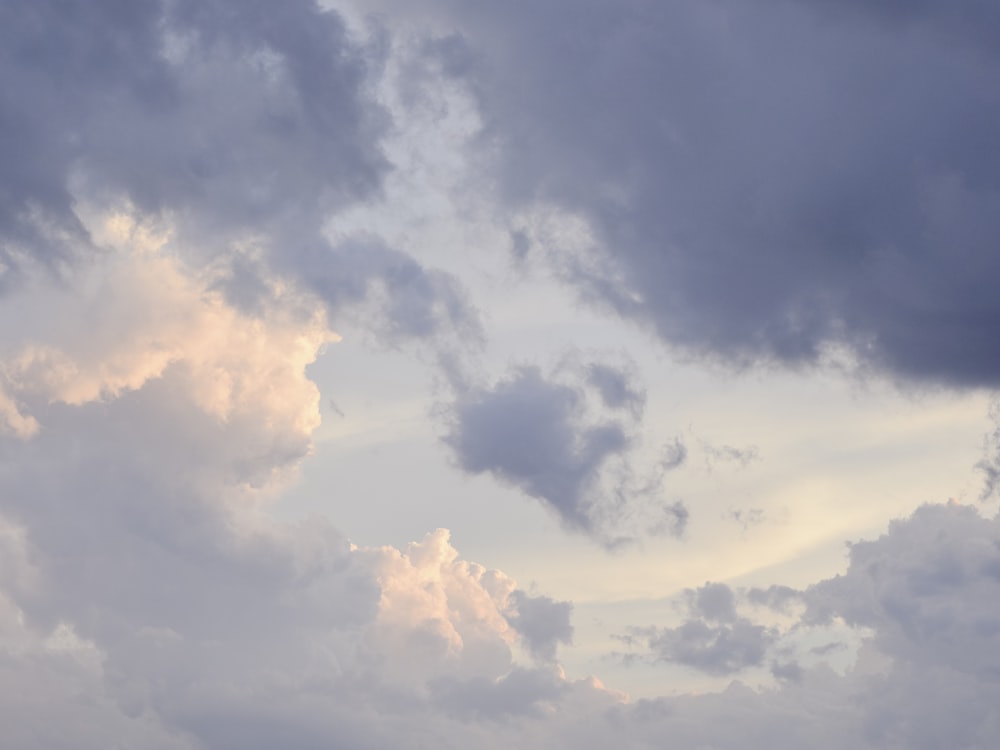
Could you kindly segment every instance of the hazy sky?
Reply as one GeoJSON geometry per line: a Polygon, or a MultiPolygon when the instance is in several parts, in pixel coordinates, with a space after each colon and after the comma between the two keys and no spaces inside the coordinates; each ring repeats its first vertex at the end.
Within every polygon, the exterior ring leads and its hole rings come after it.
{"type": "Polygon", "coordinates": [[[990,1],[725,0],[8,0],[0,4],[0,719],[4,746],[23,748],[220,750],[434,748],[992,749],[1000,745],[1000,243],[1000,4],[990,1]]]}

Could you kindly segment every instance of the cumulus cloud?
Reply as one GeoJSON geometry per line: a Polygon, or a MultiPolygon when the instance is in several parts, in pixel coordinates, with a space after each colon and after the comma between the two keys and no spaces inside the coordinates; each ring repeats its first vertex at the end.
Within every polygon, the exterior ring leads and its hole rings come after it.
{"type": "Polygon", "coordinates": [[[734,463],[740,468],[745,468],[751,463],[760,459],[759,450],[756,446],[748,446],[743,448],[727,445],[716,446],[703,441],[701,447],[704,454],[705,468],[711,472],[717,463],[734,463]]]}
{"type": "Polygon", "coordinates": [[[888,532],[877,540],[854,543],[851,547],[849,572],[811,587],[804,595],[808,608],[805,620],[821,623],[838,616],[851,626],[874,629],[873,644],[884,654],[914,668],[942,669],[981,678],[994,685],[1000,666],[994,646],[1000,634],[1000,618],[989,598],[994,596],[1000,580],[1000,519],[984,520],[974,508],[954,504],[922,507],[909,520],[892,522],[888,532]]]}
{"type": "MultiPolygon", "coordinates": [[[[207,466],[239,466],[239,441],[258,442],[255,433],[229,429],[187,385],[192,375],[169,369],[139,384],[80,404],[56,403],[38,414],[43,428],[32,440],[5,437],[2,481],[0,675],[18,694],[3,705],[7,734],[25,746],[102,748],[123,738],[143,747],[182,748],[352,747],[415,747],[447,741],[474,747],[657,746],[666,735],[680,748],[744,748],[748,741],[775,748],[930,748],[952,739],[963,747],[988,747],[996,734],[991,718],[999,695],[995,665],[998,523],[959,506],[931,506],[892,526],[887,536],[853,545],[847,573],[797,593],[777,586],[746,597],[779,610],[794,600],[806,608],[800,627],[816,628],[834,620],[871,635],[855,666],[844,674],[791,659],[777,647],[786,636],[749,621],[737,591],[714,582],[685,593],[687,623],[648,632],[649,652],[721,676],[757,664],[784,678],[778,687],[756,691],[735,682],[723,692],[630,702],[593,679],[570,680],[555,665],[519,665],[512,648],[519,640],[544,661],[570,636],[569,603],[527,593],[506,575],[461,558],[442,529],[404,548],[355,547],[319,517],[293,526],[276,523],[256,510],[269,485],[247,485],[239,471],[209,471],[207,466]]],[[[280,432],[264,403],[246,418],[280,432]]],[[[274,358],[294,348],[294,342],[271,336],[274,358]]],[[[315,404],[291,379],[287,384],[309,410],[315,404]]],[[[275,467],[295,458],[267,452],[275,467]]],[[[196,296],[186,302],[196,310],[204,303],[196,296]]]]}
{"type": "Polygon", "coordinates": [[[990,416],[995,426],[993,430],[983,437],[983,454],[981,459],[976,463],[975,467],[983,476],[983,483],[979,498],[981,502],[995,498],[1000,490],[1000,401],[994,401],[990,409],[990,416]]]}
{"type": "Polygon", "coordinates": [[[984,749],[996,740],[995,704],[1000,692],[995,654],[997,634],[997,552],[1000,546],[998,518],[986,519],[973,508],[952,504],[922,507],[910,517],[892,523],[888,532],[879,539],[852,544],[847,572],[797,592],[782,586],[745,591],[746,601],[790,613],[789,604],[798,604],[791,627],[768,627],[763,638],[739,611],[740,596],[724,584],[708,584],[683,595],[689,618],[680,627],[634,631],[632,637],[654,653],[717,674],[755,664],[767,666],[780,683],[773,688],[753,690],[736,681],[719,693],[641,701],[608,712],[632,732],[635,744],[667,732],[677,746],[735,748],[753,746],[792,748],[804,743],[825,748],[931,748],[943,744],[984,749]],[[838,673],[821,664],[845,645],[823,639],[818,646],[802,633],[836,621],[855,630],[865,639],[853,665],[838,673]]]}
{"type": "Polygon", "coordinates": [[[684,461],[682,444],[669,445],[651,480],[637,481],[629,460],[641,408],[638,394],[625,372],[603,364],[586,367],[583,378],[546,377],[537,366],[521,366],[491,387],[472,387],[459,394],[452,408],[446,442],[452,449],[461,468],[470,473],[488,473],[540,500],[557,515],[568,529],[586,533],[612,545],[625,541],[636,532],[628,528],[638,514],[645,530],[680,533],[688,516],[681,504],[655,503],[663,473],[684,461]],[[592,390],[612,415],[604,417],[588,403],[588,390],[592,390]],[[645,518],[651,498],[654,502],[653,519],[645,518]],[[630,407],[623,416],[618,413],[625,406],[630,407]]]}
{"type": "Polygon", "coordinates": [[[40,425],[35,435],[0,437],[0,690],[19,694],[3,702],[7,735],[25,748],[70,746],[99,749],[121,741],[154,748],[266,748],[285,741],[298,747],[406,745],[413,729],[443,737],[448,722],[475,723],[483,716],[533,715],[574,686],[556,670],[519,667],[512,653],[517,642],[546,658],[570,633],[568,604],[526,594],[506,575],[460,559],[443,529],[403,549],[354,547],[322,517],[292,525],[276,522],[261,510],[308,451],[318,420],[319,393],[304,371],[329,337],[322,307],[303,310],[288,302],[254,316],[229,305],[208,279],[151,250],[109,259],[99,284],[81,292],[54,292],[37,303],[57,306],[84,331],[95,318],[116,320],[118,327],[101,326],[104,349],[74,349],[79,330],[24,325],[23,338],[65,365],[6,371],[7,383],[40,425]],[[391,716],[412,729],[379,728],[391,716]]]}
{"type": "Polygon", "coordinates": [[[654,328],[664,340],[696,354],[741,365],[764,360],[795,366],[836,358],[845,348],[854,362],[906,379],[960,386],[997,385],[1000,369],[993,340],[1000,313],[989,279],[996,277],[1000,183],[995,144],[1000,108],[992,92],[1000,64],[995,48],[998,15],[982,3],[859,3],[789,2],[696,4],[643,0],[534,3],[530,7],[430,1],[427,5],[447,10],[429,32],[462,42],[471,60],[461,73],[479,102],[485,151],[496,156],[488,176],[504,209],[528,217],[517,226],[520,247],[549,246],[555,265],[589,297],[654,328]],[[559,251],[531,217],[553,212],[581,221],[591,234],[584,253],[559,251]]]}

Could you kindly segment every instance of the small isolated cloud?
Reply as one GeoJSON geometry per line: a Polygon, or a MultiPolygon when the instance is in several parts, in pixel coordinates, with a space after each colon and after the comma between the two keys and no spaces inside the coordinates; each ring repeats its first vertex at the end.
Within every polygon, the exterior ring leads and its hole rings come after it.
{"type": "MultiPolygon", "coordinates": [[[[765,661],[770,649],[778,640],[779,631],[755,623],[737,614],[736,595],[726,584],[709,582],[700,588],[686,591],[687,618],[680,626],[661,628],[652,627],[633,628],[623,640],[632,646],[640,645],[644,652],[637,657],[653,662],[667,662],[687,666],[709,674],[718,676],[734,674],[747,668],[761,666],[765,661]]],[[[627,658],[636,658],[632,653],[627,658]]]]}
{"type": "Polygon", "coordinates": [[[703,441],[701,445],[704,456],[706,469],[710,471],[719,463],[728,464],[734,464],[740,468],[744,468],[753,462],[760,460],[759,449],[755,446],[748,446],[741,448],[728,445],[716,446],[703,441]]]}
{"type": "MultiPolygon", "coordinates": [[[[473,388],[460,394],[453,405],[446,442],[453,450],[460,467],[469,473],[488,473],[542,501],[568,529],[585,533],[612,545],[623,540],[628,526],[658,492],[662,473],[683,462],[684,450],[680,443],[670,446],[649,480],[637,482],[629,458],[635,445],[638,420],[632,413],[620,414],[619,409],[638,398],[638,392],[623,372],[604,365],[588,370],[582,381],[546,377],[537,366],[521,366],[491,387],[473,388]],[[593,390],[607,409],[593,408],[593,390]],[[595,384],[592,373],[599,373],[595,384]]],[[[683,505],[666,506],[664,518],[654,517],[646,526],[663,525],[665,529],[682,530],[687,517],[683,505]]]]}
{"type": "Polygon", "coordinates": [[[759,508],[731,508],[727,512],[725,517],[733,521],[745,531],[749,530],[750,528],[765,523],[766,517],[764,510],[759,508]]]}
{"type": "Polygon", "coordinates": [[[573,632],[571,617],[573,607],[571,602],[555,600],[545,596],[531,596],[522,590],[515,590],[511,595],[509,601],[509,609],[506,615],[508,622],[519,633],[534,657],[546,661],[554,661],[556,653],[558,643],[568,645],[572,642],[573,632]]]}
{"type": "Polygon", "coordinates": [[[794,682],[801,682],[804,672],[803,668],[797,662],[780,662],[776,661],[771,663],[771,673],[776,679],[794,682]]]}

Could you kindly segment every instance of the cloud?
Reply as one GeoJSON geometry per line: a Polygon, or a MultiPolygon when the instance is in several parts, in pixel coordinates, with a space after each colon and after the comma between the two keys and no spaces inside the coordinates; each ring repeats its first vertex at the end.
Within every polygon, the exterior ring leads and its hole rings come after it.
{"type": "Polygon", "coordinates": [[[815,585],[805,592],[808,622],[822,622],[839,615],[848,625],[874,629],[873,644],[884,654],[914,668],[940,669],[981,677],[986,683],[995,683],[1000,666],[993,647],[1000,632],[1000,614],[986,597],[993,596],[1000,582],[998,563],[1000,555],[999,519],[984,520],[972,507],[953,505],[923,506],[910,519],[891,523],[888,533],[876,540],[855,543],[850,549],[850,567],[846,574],[815,585]]]}
{"type": "Polygon", "coordinates": [[[1000,490],[1000,402],[996,401],[990,407],[990,416],[995,426],[993,430],[983,437],[983,456],[974,466],[983,476],[983,485],[978,499],[983,502],[994,498],[1000,490]]]}
{"type": "Polygon", "coordinates": [[[980,3],[852,4],[850,9],[824,2],[715,3],[706,5],[638,0],[616,4],[592,0],[519,6],[429,2],[443,11],[427,34],[459,35],[473,60],[461,74],[479,103],[484,154],[495,154],[487,178],[504,210],[525,217],[513,222],[522,246],[546,248],[555,267],[589,299],[654,328],[663,340],[690,353],[740,366],[765,360],[793,367],[844,358],[907,380],[960,386],[995,386],[1000,380],[1000,361],[992,344],[1000,309],[987,280],[999,272],[993,240],[1000,234],[1000,170],[994,146],[1000,107],[992,93],[1000,58],[986,41],[996,36],[997,14],[980,3]],[[532,218],[547,213],[582,222],[590,234],[582,249],[560,249],[532,218]]]}
{"type": "Polygon", "coordinates": [[[214,266],[227,298],[251,309],[276,277],[322,297],[331,315],[341,315],[364,302],[372,327],[397,341],[476,331],[475,313],[452,278],[371,237],[331,236],[326,225],[345,209],[378,199],[389,164],[380,146],[391,120],[370,91],[383,55],[378,46],[351,36],[339,15],[308,0],[293,0],[276,7],[264,2],[144,0],[124,9],[48,2],[6,3],[0,19],[0,78],[3,110],[0,190],[6,197],[0,210],[0,289],[13,290],[40,276],[70,277],[103,253],[93,217],[124,212],[141,223],[160,222],[169,227],[171,250],[194,267],[214,266]]]}
{"type": "MultiPolygon", "coordinates": [[[[606,365],[585,367],[582,382],[545,377],[537,366],[521,366],[491,387],[474,387],[460,393],[451,408],[450,429],[444,438],[464,472],[487,473],[542,501],[571,530],[586,533],[614,546],[637,533],[628,527],[634,515],[649,512],[643,506],[658,494],[663,473],[683,462],[683,447],[679,442],[669,447],[651,479],[637,483],[628,457],[634,445],[637,416],[617,414],[626,404],[636,409],[638,393],[626,378],[625,372],[606,365]],[[604,418],[588,404],[588,386],[614,416],[604,418]],[[616,383],[622,391],[613,390],[609,405],[607,389],[616,383]]],[[[659,503],[654,519],[638,519],[648,529],[679,534],[688,516],[683,505],[659,503]]]]}
{"type": "Polygon", "coordinates": [[[628,409],[640,416],[645,406],[645,393],[634,385],[634,379],[623,371],[602,363],[592,363],[587,369],[587,377],[588,383],[597,389],[604,404],[608,409],[628,409]]]}
{"type": "Polygon", "coordinates": [[[681,664],[715,675],[733,673],[752,666],[758,666],[763,662],[768,648],[773,642],[766,628],[741,618],[731,623],[711,625],[702,620],[692,619],[675,628],[664,629],[651,633],[648,638],[648,647],[656,656],[656,660],[681,664]]]}
{"type": "MultiPolygon", "coordinates": [[[[4,173],[16,200],[5,204],[11,212],[3,224],[4,233],[31,238],[29,223],[35,216],[78,228],[72,191],[74,179],[87,186],[88,198],[125,196],[145,214],[171,210],[191,221],[229,231],[261,226],[301,199],[331,192],[350,198],[375,188],[383,163],[362,124],[377,117],[359,95],[366,65],[363,50],[351,47],[338,16],[297,0],[276,11],[262,4],[141,2],[125,11],[108,7],[88,9],[51,3],[11,3],[4,8],[4,70],[8,136],[4,140],[12,169],[4,173]]],[[[53,250],[36,229],[37,241],[24,249],[41,257],[53,250]]]]}
{"type": "Polygon", "coordinates": [[[737,614],[735,593],[726,584],[709,582],[697,589],[686,591],[687,618],[677,627],[658,628],[654,627],[634,628],[622,640],[628,645],[640,644],[647,653],[639,656],[654,662],[666,662],[684,665],[712,675],[728,675],[763,664],[771,647],[778,642],[779,631],[775,628],[765,627],[737,614]]]}
{"type": "Polygon", "coordinates": [[[548,661],[555,661],[557,643],[569,644],[572,642],[573,628],[571,624],[572,602],[558,601],[546,596],[531,596],[522,590],[516,590],[511,593],[509,610],[506,616],[509,623],[524,639],[531,653],[537,658],[548,661]]]}
{"type": "MultiPolygon", "coordinates": [[[[994,660],[1000,526],[968,507],[930,506],[896,523],[878,540],[854,544],[846,573],[798,592],[780,587],[748,593],[748,600],[781,609],[794,600],[806,607],[797,627],[818,629],[835,620],[870,636],[854,667],[841,675],[786,648],[791,629],[775,632],[742,614],[741,593],[717,582],[686,592],[687,620],[677,628],[650,628],[646,644],[651,655],[724,676],[755,665],[785,677],[776,687],[755,691],[736,682],[720,692],[629,702],[594,679],[570,680],[556,667],[518,664],[512,647],[520,639],[545,660],[569,635],[570,603],[527,593],[506,575],[461,558],[442,529],[406,547],[355,547],[321,518],[283,525],[256,510],[280,482],[273,474],[254,488],[237,472],[209,469],[238,461],[240,441],[259,442],[260,431],[231,430],[195,396],[188,373],[168,368],[159,376],[84,404],[57,403],[38,415],[43,428],[31,440],[4,437],[0,577],[0,686],[19,688],[4,706],[5,732],[25,746],[102,748],[122,738],[147,748],[269,748],[279,741],[301,747],[415,747],[445,740],[474,747],[654,746],[668,735],[678,748],[743,748],[748,741],[778,748],[923,748],[953,741],[962,747],[990,747],[998,688],[994,660]]],[[[263,403],[245,415],[262,430],[282,430],[263,403]]],[[[293,349],[293,341],[268,335],[275,358],[293,349]]],[[[195,296],[181,298],[196,311],[204,302],[195,296]]],[[[311,409],[311,396],[287,383],[311,409]]],[[[268,452],[275,467],[290,459],[268,452]]]]}

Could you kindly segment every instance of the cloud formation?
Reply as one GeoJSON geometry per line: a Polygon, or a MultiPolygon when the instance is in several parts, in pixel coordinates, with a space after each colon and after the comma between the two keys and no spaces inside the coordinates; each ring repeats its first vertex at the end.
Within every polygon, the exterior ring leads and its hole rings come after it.
{"type": "Polygon", "coordinates": [[[908,380],[963,386],[997,386],[1000,366],[993,340],[1000,313],[990,280],[1000,271],[994,246],[1000,231],[1000,165],[996,161],[1000,106],[992,93],[1000,65],[995,43],[999,18],[987,3],[839,4],[777,0],[752,6],[729,0],[708,5],[644,0],[489,5],[431,0],[443,20],[427,32],[448,38],[472,60],[460,73],[479,103],[485,153],[495,154],[488,177],[504,210],[528,217],[518,228],[521,248],[549,245],[555,266],[589,298],[652,327],[666,342],[698,355],[739,365],[765,360],[794,367],[848,356],[854,362],[908,380]],[[589,254],[559,252],[530,219],[541,211],[579,218],[592,233],[589,254]]]}
{"type": "Polygon", "coordinates": [[[345,208],[378,198],[389,164],[380,147],[390,119],[371,94],[372,78],[381,65],[379,48],[350,36],[339,14],[306,0],[283,3],[216,1],[206,2],[142,0],[125,7],[42,1],[6,3],[0,15],[2,142],[0,157],[6,166],[0,184],[0,289],[10,290],[37,276],[68,276],[103,252],[88,215],[124,212],[169,226],[174,251],[196,266],[212,264],[220,271],[219,286],[231,300],[253,309],[275,276],[323,298],[332,315],[365,301],[372,328],[395,341],[475,328],[475,316],[453,279],[372,237],[330,236],[325,226],[345,208]]]}
{"type": "Polygon", "coordinates": [[[572,602],[558,601],[546,596],[532,596],[522,590],[514,590],[510,598],[510,609],[506,616],[509,623],[523,638],[531,653],[537,658],[548,661],[555,660],[557,643],[569,644],[572,640],[573,628],[571,624],[572,602]]]}
{"type": "Polygon", "coordinates": [[[582,379],[546,378],[537,366],[521,366],[491,387],[471,388],[459,394],[452,408],[446,441],[464,472],[488,473],[542,501],[571,530],[586,533],[613,547],[641,532],[681,534],[688,516],[683,504],[660,501],[662,474],[683,462],[685,450],[679,442],[665,450],[665,455],[648,480],[638,480],[629,460],[642,410],[642,396],[625,371],[606,364],[592,364],[584,368],[582,379]],[[596,398],[611,415],[606,417],[592,403],[596,398]]]}
{"type": "MultiPolygon", "coordinates": [[[[633,701],[593,677],[569,678],[557,661],[575,635],[572,604],[461,556],[444,528],[403,545],[358,545],[322,515],[287,523],[270,511],[313,448],[322,396],[307,369],[336,337],[334,320],[362,320],[380,344],[479,333],[460,283],[382,240],[337,228],[347,208],[378,201],[390,166],[382,142],[393,124],[374,87],[388,56],[414,50],[436,61],[407,79],[414,95],[435,76],[471,91],[479,107],[478,170],[525,257],[541,247],[559,273],[588,297],[653,328],[666,342],[730,362],[813,363],[843,345],[861,362],[901,377],[960,386],[997,384],[997,195],[997,13],[985,3],[713,2],[558,0],[513,4],[415,0],[356,37],[339,14],[308,0],[142,0],[100,3],[14,0],[0,5],[0,723],[5,741],[19,748],[202,750],[561,747],[902,749],[995,748],[1000,736],[1000,519],[955,504],[923,507],[875,540],[852,543],[846,571],[798,590],[780,586],[744,592],[718,581],[684,592],[681,623],[632,631],[645,656],[726,679],[768,668],[778,681],[756,690],[734,680],[722,691],[633,701]],[[864,644],[848,668],[823,663],[846,644],[815,636],[837,628],[864,644]],[[576,226],[576,247],[547,245],[546,219],[576,226]]],[[[682,533],[689,509],[660,497],[662,475],[685,461],[684,443],[669,444],[651,472],[636,470],[646,394],[631,368],[599,361],[556,368],[516,367],[494,382],[469,384],[456,374],[445,444],[466,473],[487,473],[541,502],[567,528],[612,546],[630,538],[682,533]]],[[[708,460],[747,463],[753,451],[705,446],[708,460]]],[[[995,434],[981,466],[992,494],[997,478],[995,434]]],[[[405,487],[399,502],[419,501],[423,487],[405,487]]],[[[338,502],[357,501],[333,485],[338,502]]]]}

